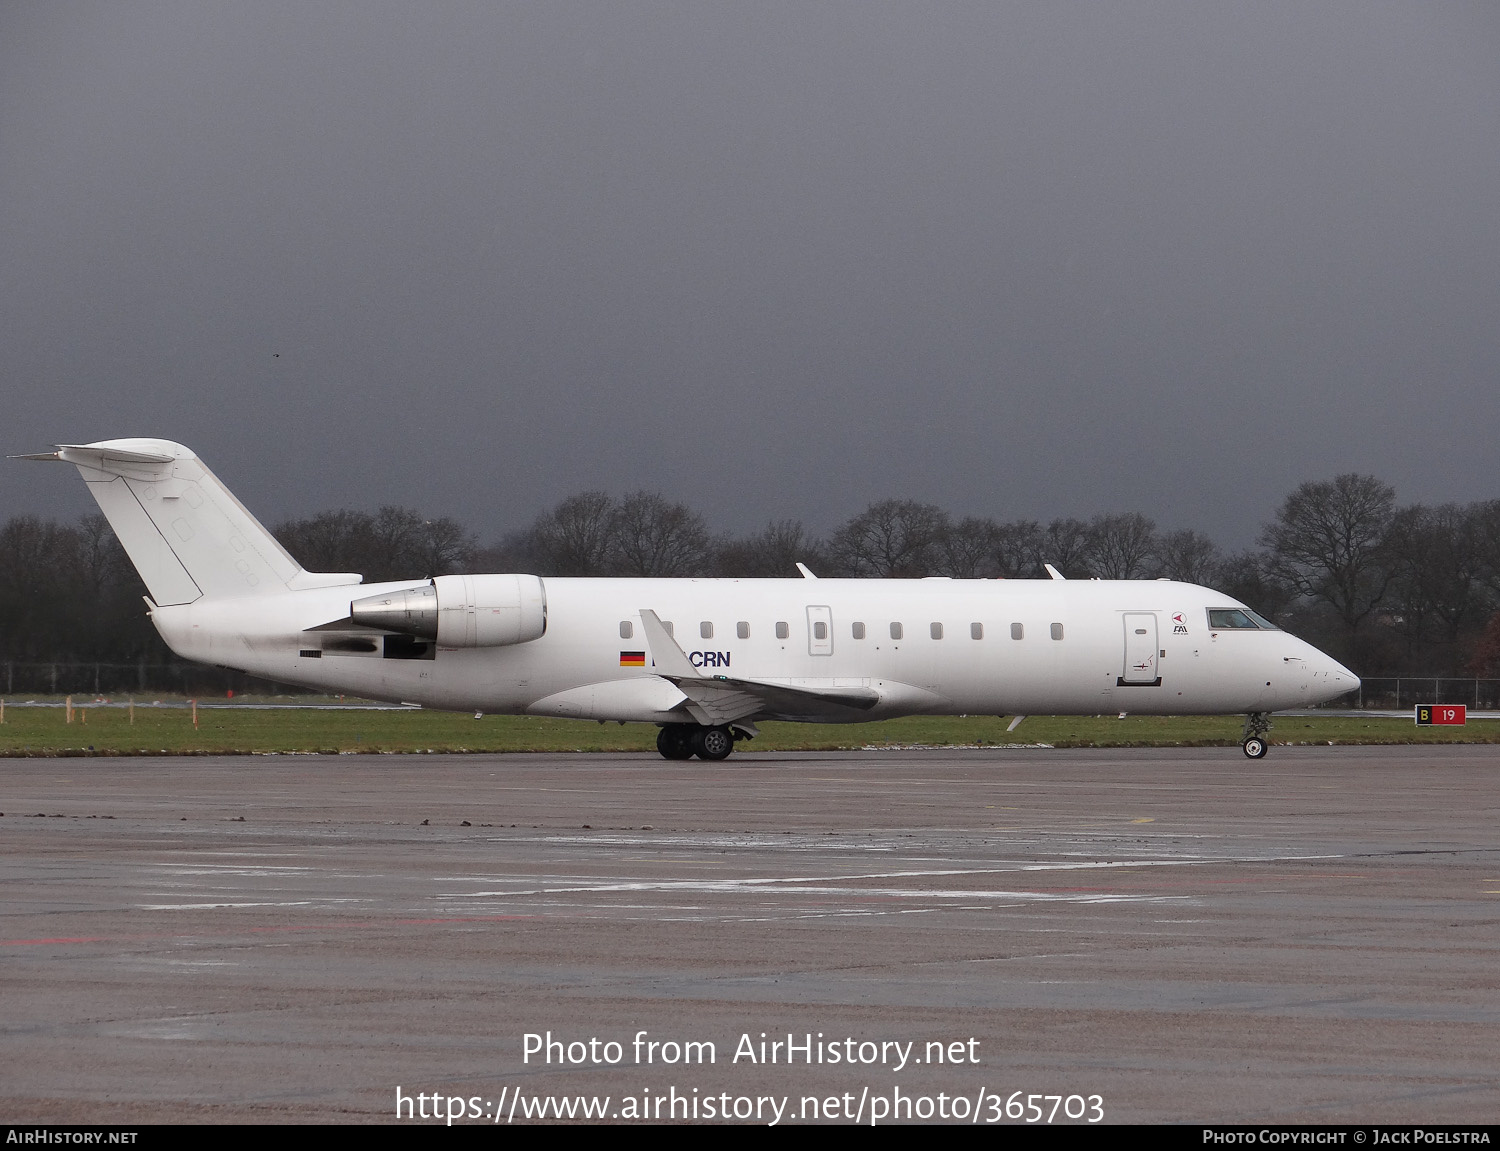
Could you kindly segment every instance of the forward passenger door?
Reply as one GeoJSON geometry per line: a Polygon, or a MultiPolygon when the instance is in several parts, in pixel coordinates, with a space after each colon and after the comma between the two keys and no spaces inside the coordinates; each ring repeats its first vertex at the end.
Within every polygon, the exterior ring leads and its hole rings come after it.
{"type": "Polygon", "coordinates": [[[1158,634],[1156,613],[1148,612],[1127,612],[1123,614],[1124,630],[1124,651],[1123,670],[1117,686],[1156,686],[1160,684],[1158,661],[1158,634]]]}

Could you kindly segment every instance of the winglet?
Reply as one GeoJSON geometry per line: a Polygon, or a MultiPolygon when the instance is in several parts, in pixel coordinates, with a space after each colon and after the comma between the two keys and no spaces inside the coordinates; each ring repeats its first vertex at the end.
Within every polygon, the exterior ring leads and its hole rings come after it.
{"type": "Polygon", "coordinates": [[[1065,576],[1049,563],[1043,565],[1052,580],[1066,580],[1065,576]]]}
{"type": "Polygon", "coordinates": [[[804,564],[797,561],[796,566],[805,579],[813,580],[819,578],[804,564]]]}
{"type": "Polygon", "coordinates": [[[658,672],[668,675],[689,678],[701,678],[703,673],[691,663],[690,659],[666,630],[656,613],[649,609],[640,609],[642,626],[658,672]]]}

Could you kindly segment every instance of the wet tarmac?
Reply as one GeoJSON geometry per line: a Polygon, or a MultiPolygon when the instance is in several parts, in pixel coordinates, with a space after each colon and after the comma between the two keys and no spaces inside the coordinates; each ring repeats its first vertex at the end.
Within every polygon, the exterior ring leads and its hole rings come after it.
{"type": "Polygon", "coordinates": [[[900,1105],[986,1123],[1040,1095],[1054,1122],[1472,1123],[1500,1116],[1500,808],[1494,747],[1282,748],[1253,763],[1233,749],[908,751],[737,755],[723,764],[673,763],[642,755],[306,756],[6,760],[0,770],[0,1104],[17,1122],[386,1121],[460,1100],[465,1122],[519,1121],[558,1100],[598,1099],[605,1118],[740,1115],[795,1118],[901,1118],[900,1105]]]}

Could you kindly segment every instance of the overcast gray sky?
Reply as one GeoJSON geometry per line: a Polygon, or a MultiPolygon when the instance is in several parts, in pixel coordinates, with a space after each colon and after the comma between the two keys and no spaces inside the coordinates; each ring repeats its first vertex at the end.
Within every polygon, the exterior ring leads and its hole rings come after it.
{"type": "MultiPolygon", "coordinates": [[[[0,445],[7,453],[123,435],[159,435],[191,445],[263,520],[392,502],[459,517],[488,540],[580,489],[658,489],[735,533],[791,516],[822,532],[879,497],[910,497],[1001,519],[1134,511],[1241,546],[1296,483],[1352,470],[1380,475],[1409,503],[1500,497],[1500,5],[1485,3],[720,3],[336,3],[7,0],[0,8],[0,445]]],[[[0,465],[0,512],[71,516],[93,508],[75,475],[37,464],[0,465]]]]}

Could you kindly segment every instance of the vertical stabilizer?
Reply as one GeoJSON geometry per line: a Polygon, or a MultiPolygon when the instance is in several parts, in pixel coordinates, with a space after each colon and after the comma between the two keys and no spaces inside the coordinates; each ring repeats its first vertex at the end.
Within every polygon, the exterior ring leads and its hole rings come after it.
{"type": "Polygon", "coordinates": [[[200,598],[255,595],[292,588],[359,583],[357,574],[319,575],[307,573],[189,449],[170,440],[122,439],[83,445],[62,445],[48,457],[75,464],[147,587],[153,601],[160,606],[188,603],[200,598]]]}

